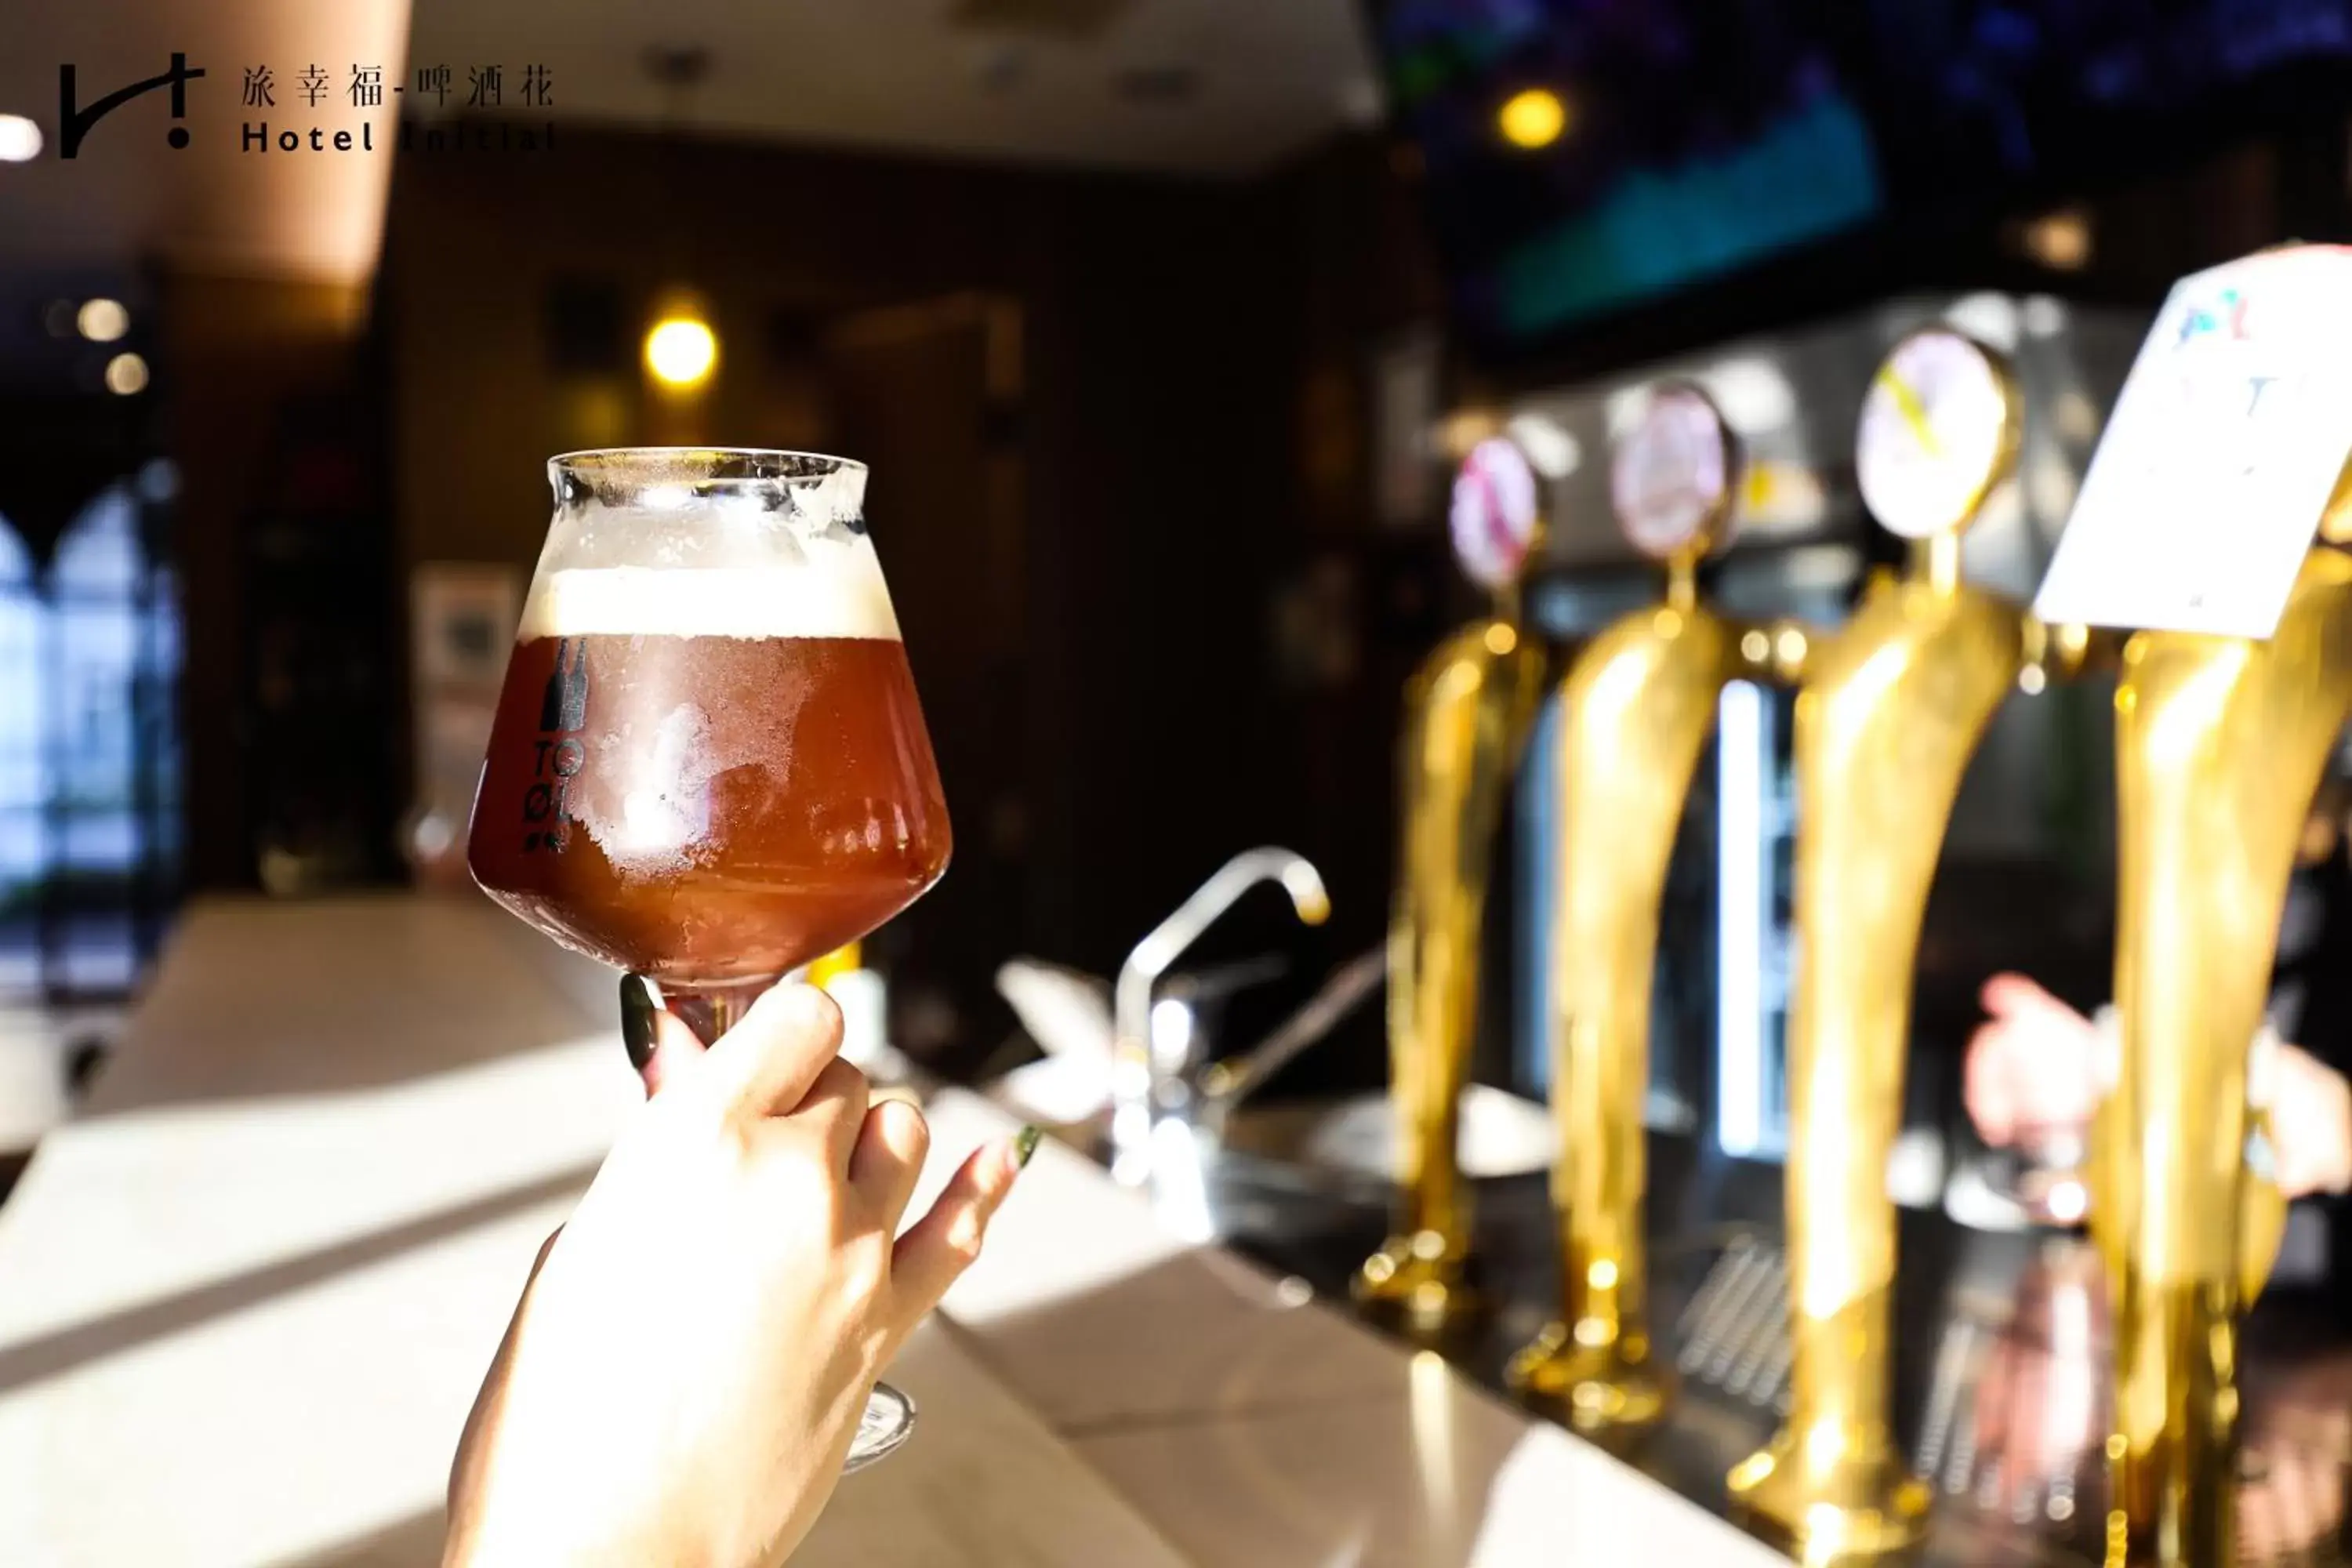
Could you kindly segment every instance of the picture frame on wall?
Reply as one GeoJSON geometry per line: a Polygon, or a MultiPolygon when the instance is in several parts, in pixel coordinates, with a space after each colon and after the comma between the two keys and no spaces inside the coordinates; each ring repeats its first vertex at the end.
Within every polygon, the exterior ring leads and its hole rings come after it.
{"type": "Polygon", "coordinates": [[[493,699],[501,681],[520,616],[522,575],[510,566],[457,563],[426,563],[415,568],[412,581],[412,625],[418,694],[454,687],[487,691],[493,699]]]}
{"type": "Polygon", "coordinates": [[[415,779],[413,805],[403,827],[404,853],[420,884],[459,889],[466,885],[463,837],[520,614],[523,574],[511,566],[465,563],[425,563],[414,569],[411,585],[415,779]]]}

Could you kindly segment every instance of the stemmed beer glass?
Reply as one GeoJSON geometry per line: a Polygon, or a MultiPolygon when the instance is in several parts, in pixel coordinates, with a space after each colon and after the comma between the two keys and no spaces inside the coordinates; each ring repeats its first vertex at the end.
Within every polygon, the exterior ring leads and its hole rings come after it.
{"type": "MultiPolygon", "coordinates": [[[[498,901],[565,946],[654,981],[669,1007],[711,1041],[791,970],[866,934],[915,901],[944,871],[951,847],[945,803],[903,644],[862,510],[866,468],[844,458],[779,450],[636,447],[573,453],[549,461],[555,507],[501,692],[469,832],[468,860],[476,879],[498,901]]],[[[854,1469],[903,1441],[913,1412],[902,1394],[878,1384],[847,1464],[854,1469]]]]}

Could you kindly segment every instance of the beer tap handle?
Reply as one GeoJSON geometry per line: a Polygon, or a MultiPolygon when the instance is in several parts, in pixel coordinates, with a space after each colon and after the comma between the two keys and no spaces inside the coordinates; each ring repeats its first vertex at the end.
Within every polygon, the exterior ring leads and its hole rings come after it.
{"type": "Polygon", "coordinates": [[[2352,700],[2352,559],[2326,547],[2310,552],[2270,640],[2145,631],[2130,639],[2116,705],[2119,873],[2116,999],[2123,1037],[2121,1078],[2104,1111],[2115,1148],[2103,1163],[2116,1240],[2105,1244],[2118,1287],[2116,1479],[2118,1504],[2135,1546],[2164,1538],[2186,1542],[2187,1560],[2223,1560],[2231,1527],[2231,1452],[2236,1423],[2235,1322],[2256,1258],[2274,1247],[2284,1211],[2271,1183],[2247,1180],[2242,1129],[2260,1126],[2244,1043],[2257,1033],[2299,830],[2352,700]]]}
{"type": "MultiPolygon", "coordinates": [[[[1927,894],[1959,782],[1984,729],[2018,675],[2025,644],[2018,609],[1961,582],[1958,537],[2015,462],[2020,409],[2014,380],[2001,356],[1949,328],[1930,328],[1898,342],[1874,378],[1857,431],[1857,479],[1872,516],[1915,544],[1907,573],[1874,575],[1850,622],[1795,651],[1803,678],[1794,723],[1800,826],[1794,879],[1799,940],[1786,1041],[1790,1131],[1784,1172],[1791,1342],[1791,1411],[1774,1440],[1734,1468],[1727,1481],[1737,1506],[1792,1540],[1803,1559],[1862,1557],[1906,1548],[1923,1531],[1929,1489],[1907,1470],[1887,1408],[1897,1233],[1885,1174],[1900,1119],[1915,962],[1927,894]]],[[[1742,649],[1758,667],[1778,650],[1750,633],[1742,649]]]]}
{"type": "Polygon", "coordinates": [[[1496,615],[1455,634],[1436,650],[1409,685],[1398,761],[1402,818],[1388,950],[1388,1016],[1392,1102],[1400,1148],[1400,1189],[1391,1235],[1357,1271],[1353,1293],[1374,1310],[1397,1312],[1413,1332],[1435,1331],[1462,1318],[1474,1304],[1466,1284],[1470,1195],[1456,1150],[1461,1100],[1475,1032],[1481,936],[1493,847],[1518,758],[1542,696],[1546,653],[1517,624],[1517,582],[1543,537],[1536,475],[1515,444],[1496,437],[1474,448],[1454,485],[1451,522],[1455,555],[1467,574],[1494,595],[1496,615]]]}
{"type": "Polygon", "coordinates": [[[1634,544],[1666,567],[1664,602],[1622,615],[1582,649],[1559,688],[1561,724],[1546,1023],[1561,1151],[1553,1183],[1561,1236],[1561,1316],[1513,1359],[1506,1376],[1521,1394],[1560,1410],[1582,1430],[1633,1432],[1659,1419],[1672,1391],[1671,1364],[1655,1353],[1648,1326],[1643,1212],[1650,1011],[1661,900],[1685,795],[1717,716],[1722,687],[1740,670],[1735,628],[1698,601],[1696,563],[1727,537],[1738,478],[1738,447],[1716,405],[1696,385],[1671,384],[1654,389],[1641,416],[1612,457],[1612,490],[1620,523],[1634,544]]]}
{"type": "MultiPolygon", "coordinates": [[[[2125,642],[2114,705],[2116,810],[2116,1072],[2095,1114],[2094,1235],[2111,1279],[2115,1383],[2106,1538],[2109,1562],[2225,1563],[2239,1560],[2240,1317],[2277,1243],[2285,1207],[2263,1167],[2278,1048],[2263,1028],[2281,920],[2310,805],[2352,706],[2352,561],[2332,548],[2352,519],[2352,476],[2332,374],[2344,356],[2344,252],[2315,247],[2307,253],[2233,264],[2183,280],[2158,320],[2126,384],[2039,604],[2143,626],[2125,642]],[[2252,538],[2283,548],[2294,534],[2304,554],[2273,607],[2214,622],[2197,615],[2213,576],[2252,538]],[[2315,418],[2278,420],[2280,382],[2326,411],[2315,418]],[[2171,557],[2144,576],[2125,569],[2145,541],[2171,557]],[[2332,496],[2312,494],[2331,461],[2337,473],[2332,496]]],[[[2237,591],[2266,590],[2293,558],[2282,548],[2253,555],[2237,591]]]]}

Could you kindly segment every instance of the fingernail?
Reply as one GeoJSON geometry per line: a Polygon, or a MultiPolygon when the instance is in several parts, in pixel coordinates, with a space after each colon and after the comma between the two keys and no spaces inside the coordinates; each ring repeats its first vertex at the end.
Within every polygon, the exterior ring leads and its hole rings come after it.
{"type": "Polygon", "coordinates": [[[1042,1138],[1042,1131],[1034,1125],[1024,1125],[1013,1141],[1016,1171],[1027,1167],[1042,1138]]]}
{"type": "Polygon", "coordinates": [[[633,1068],[642,1072],[652,1058],[656,1043],[656,1015],[657,1008],[646,982],[635,973],[624,973],[619,984],[624,1044],[633,1068]]]}

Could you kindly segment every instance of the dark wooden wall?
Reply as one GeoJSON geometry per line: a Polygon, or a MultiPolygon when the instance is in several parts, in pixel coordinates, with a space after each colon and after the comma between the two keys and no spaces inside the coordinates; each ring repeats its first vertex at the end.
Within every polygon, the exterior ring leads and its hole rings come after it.
{"type": "MultiPolygon", "coordinates": [[[[169,448],[181,474],[173,539],[183,599],[184,652],[182,679],[185,884],[191,890],[251,887],[257,882],[256,806],[266,787],[251,757],[257,710],[248,641],[257,612],[247,570],[257,532],[278,487],[279,437],[289,411],[317,400],[364,396],[365,294],[344,286],[219,278],[183,272],[165,276],[163,295],[164,349],[154,386],[163,404],[169,448]]],[[[385,732],[364,765],[379,774],[397,768],[400,741],[385,732]]],[[[397,590],[391,583],[352,584],[353,597],[380,612],[397,590]]],[[[393,730],[396,719],[387,707],[380,711],[380,728],[393,730]]],[[[395,650],[386,649],[383,668],[399,664],[395,650]]]]}

